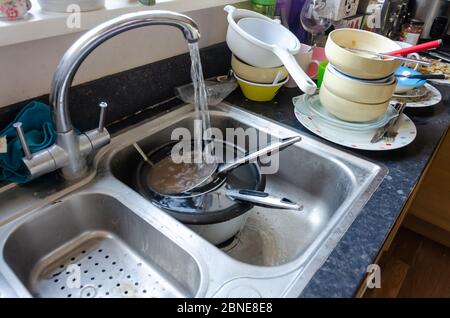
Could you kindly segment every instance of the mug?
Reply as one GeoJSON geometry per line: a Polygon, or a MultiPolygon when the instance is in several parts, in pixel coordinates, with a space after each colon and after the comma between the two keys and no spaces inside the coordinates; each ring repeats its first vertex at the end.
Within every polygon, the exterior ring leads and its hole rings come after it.
{"type": "Polygon", "coordinates": [[[30,0],[0,0],[0,18],[3,18],[9,20],[15,20],[20,19],[26,16],[29,9],[31,8],[31,4],[30,0]]]}
{"type": "MultiPolygon", "coordinates": [[[[396,41],[397,44],[401,46],[401,48],[407,48],[412,46],[412,44],[406,42],[396,41]]],[[[420,59],[420,55],[417,53],[411,53],[407,55],[407,58],[411,58],[420,59]]],[[[418,64],[417,63],[413,69],[416,70],[418,69],[420,65],[418,64]]],[[[401,65],[405,66],[404,63],[401,65]]]]}
{"type": "Polygon", "coordinates": [[[320,88],[322,83],[325,71],[327,66],[329,62],[326,60],[325,60],[321,62],[320,63],[318,67],[317,83],[317,87],[319,87],[320,88]]]}
{"type": "MultiPolygon", "coordinates": [[[[301,44],[300,50],[295,56],[297,62],[300,66],[307,74],[312,79],[316,78],[318,73],[318,68],[320,61],[313,59],[313,55],[316,48],[314,48],[308,45],[301,44]],[[316,70],[311,70],[311,66],[317,65],[316,70]]],[[[291,77],[285,86],[290,88],[298,86],[291,77]]]]}

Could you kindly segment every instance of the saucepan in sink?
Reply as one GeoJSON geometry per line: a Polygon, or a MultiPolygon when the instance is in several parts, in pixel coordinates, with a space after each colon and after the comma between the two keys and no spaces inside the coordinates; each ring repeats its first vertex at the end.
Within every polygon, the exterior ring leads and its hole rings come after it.
{"type": "MultiPolygon", "coordinates": [[[[296,210],[301,210],[302,206],[286,198],[275,197],[263,191],[265,187],[265,177],[261,172],[257,162],[253,162],[242,164],[225,173],[218,173],[213,180],[193,190],[176,194],[163,194],[156,191],[151,187],[152,171],[152,166],[144,160],[137,167],[135,175],[135,187],[143,196],[178,220],[184,223],[213,244],[217,245],[230,239],[237,234],[244,225],[249,215],[249,211],[256,205],[281,209],[296,210]]],[[[159,162],[170,155],[172,147],[177,143],[173,142],[162,146],[148,154],[149,161],[153,163],[159,162]]],[[[222,142],[215,141],[216,147],[222,147],[224,156],[236,155],[239,151],[238,147],[222,142]]]]}

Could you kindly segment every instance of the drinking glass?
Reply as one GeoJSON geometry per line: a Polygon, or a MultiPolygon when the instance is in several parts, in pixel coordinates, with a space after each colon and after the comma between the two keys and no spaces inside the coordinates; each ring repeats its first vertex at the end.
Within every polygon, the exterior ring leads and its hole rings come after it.
{"type": "Polygon", "coordinates": [[[314,36],[323,32],[327,30],[331,26],[333,13],[332,8],[333,2],[328,0],[328,5],[326,0],[307,0],[304,4],[300,14],[300,21],[303,27],[307,32],[311,33],[311,41],[314,45],[314,36]]]}

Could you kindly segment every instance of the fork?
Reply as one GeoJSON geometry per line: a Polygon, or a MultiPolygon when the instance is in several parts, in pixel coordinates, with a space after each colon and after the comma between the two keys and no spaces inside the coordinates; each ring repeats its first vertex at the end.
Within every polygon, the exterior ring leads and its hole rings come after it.
{"type": "Polygon", "coordinates": [[[398,107],[398,116],[392,124],[387,130],[383,136],[383,139],[385,143],[392,143],[394,142],[397,135],[398,135],[398,131],[400,123],[400,118],[406,107],[406,103],[401,103],[398,107]]]}

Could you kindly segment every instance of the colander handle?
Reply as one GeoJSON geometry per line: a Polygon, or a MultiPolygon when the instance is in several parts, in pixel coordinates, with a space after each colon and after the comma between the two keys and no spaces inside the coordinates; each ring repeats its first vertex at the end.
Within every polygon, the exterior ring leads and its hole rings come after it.
{"type": "Polygon", "coordinates": [[[276,46],[273,49],[273,53],[277,55],[277,56],[282,62],[288,71],[290,75],[294,80],[300,89],[305,93],[310,95],[314,94],[317,88],[316,84],[315,84],[303,70],[297,62],[294,56],[286,50],[276,46]]]}

